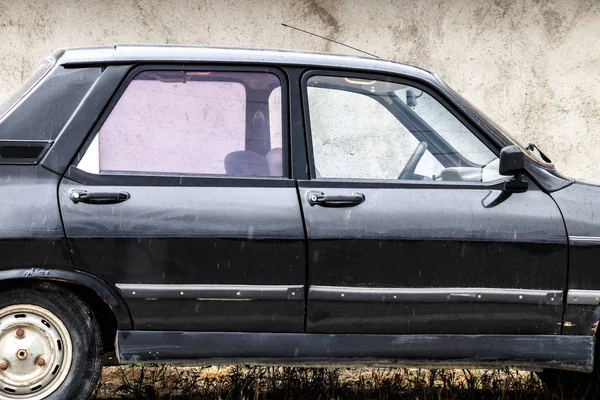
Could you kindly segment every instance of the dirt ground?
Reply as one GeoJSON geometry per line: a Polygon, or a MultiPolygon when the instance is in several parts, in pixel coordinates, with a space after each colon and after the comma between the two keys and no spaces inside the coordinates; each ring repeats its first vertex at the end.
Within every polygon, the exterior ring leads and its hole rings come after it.
{"type": "Polygon", "coordinates": [[[121,366],[104,368],[101,383],[97,392],[97,399],[134,399],[177,400],[210,399],[232,400],[287,399],[435,399],[567,399],[560,392],[550,393],[545,389],[535,373],[510,369],[492,370],[430,370],[382,368],[344,369],[230,366],[224,367],[196,368],[154,365],[121,366]]]}

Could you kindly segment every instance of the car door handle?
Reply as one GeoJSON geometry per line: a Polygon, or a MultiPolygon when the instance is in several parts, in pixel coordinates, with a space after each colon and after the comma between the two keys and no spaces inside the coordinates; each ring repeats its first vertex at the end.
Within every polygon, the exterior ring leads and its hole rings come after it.
{"type": "Polygon", "coordinates": [[[70,198],[75,204],[79,203],[96,204],[114,204],[124,202],[130,198],[130,194],[124,191],[114,192],[88,192],[84,190],[72,189],[70,194],[70,198]]]}
{"type": "Polygon", "coordinates": [[[307,194],[309,205],[318,205],[326,207],[350,207],[355,206],[364,202],[365,198],[364,194],[355,192],[350,195],[326,195],[322,192],[311,191],[307,194]]]}

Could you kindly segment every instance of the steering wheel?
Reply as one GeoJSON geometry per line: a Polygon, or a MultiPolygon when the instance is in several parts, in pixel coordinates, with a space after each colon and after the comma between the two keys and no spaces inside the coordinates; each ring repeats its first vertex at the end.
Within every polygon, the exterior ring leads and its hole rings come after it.
{"type": "Polygon", "coordinates": [[[410,178],[414,173],[419,162],[425,153],[427,149],[428,145],[426,142],[420,142],[400,174],[397,180],[405,180],[410,178]]]}

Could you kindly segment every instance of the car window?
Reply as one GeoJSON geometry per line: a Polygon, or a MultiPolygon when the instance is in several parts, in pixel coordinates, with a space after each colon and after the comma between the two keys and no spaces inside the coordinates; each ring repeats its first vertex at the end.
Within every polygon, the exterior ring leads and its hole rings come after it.
{"type": "Polygon", "coordinates": [[[399,99],[405,103],[412,102],[411,98],[414,98],[414,105],[411,106],[412,110],[428,124],[454,148],[458,152],[470,161],[481,165],[485,165],[495,158],[494,154],[474,135],[452,114],[440,103],[427,93],[420,90],[406,86],[395,92],[399,99]]]}
{"type": "Polygon", "coordinates": [[[414,87],[389,82],[332,76],[312,76],[307,81],[307,93],[313,156],[317,179],[332,178],[341,179],[461,181],[474,182],[486,182],[503,178],[498,173],[498,158],[479,138],[468,129],[449,111],[432,96],[414,87]]]}
{"type": "Polygon", "coordinates": [[[283,176],[282,161],[281,84],[277,76],[269,73],[202,71],[148,71],[138,74],[128,85],[76,167],[88,172],[102,174],[203,174],[242,176],[283,176]]]}
{"type": "Polygon", "coordinates": [[[282,124],[281,101],[282,103],[281,94],[281,87],[277,86],[271,93],[269,97],[269,127],[271,138],[271,148],[283,148],[282,139],[282,124]]]}

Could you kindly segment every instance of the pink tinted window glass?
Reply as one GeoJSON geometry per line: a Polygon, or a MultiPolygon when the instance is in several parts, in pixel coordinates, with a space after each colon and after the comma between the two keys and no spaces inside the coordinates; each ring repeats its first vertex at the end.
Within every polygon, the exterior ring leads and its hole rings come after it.
{"type": "MultiPolygon", "coordinates": [[[[149,71],[140,74],[130,83],[98,133],[98,172],[134,172],[178,174],[226,174],[225,159],[231,153],[245,151],[246,144],[247,90],[253,90],[252,86],[279,86],[279,79],[273,74],[232,72],[172,72],[149,71]]],[[[265,99],[265,107],[269,107],[269,113],[281,114],[281,104],[265,99]]],[[[272,129],[280,135],[281,126],[272,129]]],[[[263,162],[260,154],[259,162],[263,162]]]]}
{"type": "Polygon", "coordinates": [[[269,110],[270,124],[271,146],[273,149],[282,148],[282,124],[281,101],[281,87],[276,87],[278,88],[274,89],[269,97],[269,110]]]}

